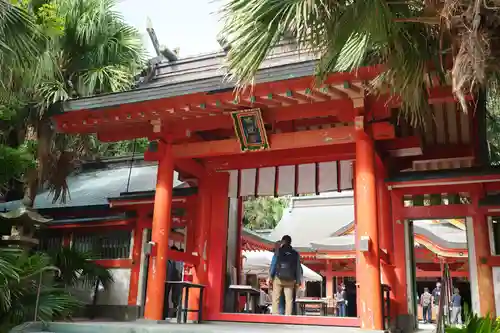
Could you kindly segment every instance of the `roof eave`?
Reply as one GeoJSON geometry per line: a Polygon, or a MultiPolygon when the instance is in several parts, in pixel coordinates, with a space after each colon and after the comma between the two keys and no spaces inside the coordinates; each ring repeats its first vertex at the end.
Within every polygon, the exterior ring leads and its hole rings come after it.
{"type": "MultiPolygon", "coordinates": [[[[81,110],[98,109],[112,107],[121,105],[161,99],[165,98],[198,93],[206,93],[214,90],[227,89],[232,89],[236,85],[232,82],[224,81],[224,75],[220,75],[209,78],[163,85],[161,86],[145,88],[116,93],[95,96],[84,98],[67,100],[63,105],[63,113],[81,110]]],[[[262,69],[257,72],[255,79],[255,83],[262,83],[279,81],[309,76],[313,75],[317,60],[305,60],[305,61],[262,69]]]]}

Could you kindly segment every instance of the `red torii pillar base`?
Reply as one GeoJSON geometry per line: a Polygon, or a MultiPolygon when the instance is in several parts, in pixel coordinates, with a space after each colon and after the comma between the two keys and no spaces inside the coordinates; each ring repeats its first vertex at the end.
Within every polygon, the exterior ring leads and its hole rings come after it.
{"type": "Polygon", "coordinates": [[[381,289],[380,276],[380,262],[378,232],[376,178],[374,160],[375,154],[374,143],[363,128],[363,117],[357,117],[356,122],[356,150],[355,189],[356,195],[355,204],[357,225],[356,230],[357,245],[356,252],[357,259],[356,266],[356,278],[358,286],[359,302],[358,306],[361,329],[372,330],[383,330],[381,289]],[[362,249],[367,242],[369,246],[367,249],[362,249]]]}

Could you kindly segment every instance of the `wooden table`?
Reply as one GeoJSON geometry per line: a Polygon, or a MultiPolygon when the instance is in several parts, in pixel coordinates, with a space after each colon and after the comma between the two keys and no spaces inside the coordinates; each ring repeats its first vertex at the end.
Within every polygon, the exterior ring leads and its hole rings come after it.
{"type": "Polygon", "coordinates": [[[299,310],[299,315],[305,315],[306,313],[305,309],[306,305],[320,305],[320,315],[322,316],[326,316],[327,314],[327,306],[328,302],[326,300],[318,299],[307,299],[301,298],[303,299],[296,299],[295,301],[298,306],[299,310]]]}
{"type": "MultiPolygon", "coordinates": [[[[258,305],[257,307],[258,302],[257,301],[260,296],[260,290],[258,290],[249,285],[230,285],[229,290],[233,291],[238,299],[240,295],[245,295],[246,297],[246,306],[247,310],[243,312],[251,312],[250,309],[251,304],[253,313],[257,313],[258,305]]],[[[234,312],[238,312],[236,308],[234,312]]]]}
{"type": "Polygon", "coordinates": [[[203,301],[203,294],[205,286],[200,284],[196,284],[184,281],[166,281],[166,285],[174,285],[180,287],[179,295],[179,299],[177,307],[177,323],[187,323],[187,316],[188,312],[198,312],[198,319],[197,323],[201,323],[202,319],[203,301]],[[192,288],[199,289],[200,293],[198,309],[189,309],[188,306],[189,290],[192,288]],[[184,307],[182,300],[185,289],[184,302],[184,307]]]}

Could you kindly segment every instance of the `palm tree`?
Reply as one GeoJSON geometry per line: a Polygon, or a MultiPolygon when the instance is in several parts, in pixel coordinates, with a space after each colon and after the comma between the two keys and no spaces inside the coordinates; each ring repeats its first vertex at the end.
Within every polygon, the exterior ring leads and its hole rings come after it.
{"type": "MultiPolygon", "coordinates": [[[[33,19],[24,9],[14,5],[9,0],[0,0],[0,65],[3,70],[8,69],[6,66],[16,64],[25,64],[33,61],[43,50],[43,44],[44,38],[33,19]]],[[[6,84],[3,80],[0,84],[6,84]]]]}
{"type": "MultiPolygon", "coordinates": [[[[45,37],[38,28],[32,16],[24,9],[14,5],[9,0],[0,0],[0,125],[0,137],[9,129],[7,120],[11,119],[15,116],[18,106],[22,104],[18,94],[16,94],[13,88],[19,80],[15,80],[14,69],[20,67],[30,67],[35,63],[37,58],[44,50],[45,37]]],[[[0,176],[0,189],[11,179],[19,176],[30,166],[31,158],[25,151],[10,147],[4,144],[4,140],[0,140],[0,160],[2,172],[0,176]]]]}
{"type": "Polygon", "coordinates": [[[110,271],[91,261],[95,257],[87,253],[82,253],[67,246],[48,253],[41,252],[31,253],[21,250],[0,248],[0,332],[6,332],[10,328],[27,320],[52,320],[58,318],[64,319],[70,317],[74,310],[84,305],[78,299],[78,289],[83,288],[87,293],[98,284],[102,284],[106,289],[113,281],[110,271]]]}
{"type": "Polygon", "coordinates": [[[96,256],[89,253],[81,252],[71,247],[63,247],[53,251],[47,252],[52,261],[52,264],[59,269],[59,273],[56,278],[56,281],[61,285],[67,287],[76,287],[80,286],[87,287],[93,287],[98,283],[102,284],[106,289],[113,280],[110,271],[92,261],[96,256]]]}
{"type": "Polygon", "coordinates": [[[62,23],[61,31],[49,40],[47,50],[39,59],[37,76],[38,82],[34,99],[37,103],[31,110],[30,124],[32,128],[30,139],[37,141],[36,150],[38,168],[27,175],[27,189],[24,202],[26,206],[32,207],[38,188],[47,185],[54,194],[54,200],[65,199],[67,192],[66,178],[72,171],[72,160],[85,154],[90,138],[83,136],[70,137],[55,134],[50,123],[50,114],[58,110],[60,103],[69,98],[83,97],[96,94],[126,90],[133,87],[135,75],[142,70],[145,62],[145,53],[140,36],[137,30],[126,23],[115,10],[116,0],[54,0],[62,23]]]}
{"type": "Polygon", "coordinates": [[[441,81],[445,81],[445,74],[451,74],[455,93],[465,107],[465,95],[496,78],[499,46],[496,36],[500,22],[498,15],[500,7],[491,5],[489,1],[408,0],[399,1],[377,0],[328,1],[321,0],[230,0],[222,9],[225,25],[223,29],[224,35],[230,46],[227,56],[229,73],[242,86],[251,83],[257,69],[273,47],[285,38],[294,40],[301,49],[315,53],[319,58],[316,74],[322,79],[330,72],[351,71],[365,65],[382,64],[384,71],[371,82],[370,86],[376,92],[388,86],[391,93],[401,97],[403,114],[415,125],[424,124],[424,111],[428,110],[425,74],[431,64],[441,81]],[[446,64],[451,55],[453,67],[450,73],[446,64]]]}
{"type": "Polygon", "coordinates": [[[58,273],[58,268],[52,265],[51,257],[43,253],[30,254],[26,251],[13,249],[0,249],[0,332],[7,332],[10,328],[28,320],[40,320],[44,321],[66,317],[76,308],[82,304],[63,288],[56,286],[53,281],[54,273],[58,273]]]}

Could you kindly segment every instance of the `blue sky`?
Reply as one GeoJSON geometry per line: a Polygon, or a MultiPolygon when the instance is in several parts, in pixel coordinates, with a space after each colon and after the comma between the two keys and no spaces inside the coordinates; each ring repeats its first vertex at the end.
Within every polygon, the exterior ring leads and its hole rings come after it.
{"type": "Polygon", "coordinates": [[[220,30],[221,26],[217,12],[221,5],[221,0],[119,0],[118,9],[123,15],[126,21],[135,27],[143,34],[145,45],[152,57],[155,53],[146,31],[147,19],[149,16],[153,24],[156,34],[161,45],[165,45],[171,49],[179,47],[181,57],[218,50],[220,49],[216,39],[217,34],[220,30]]]}

